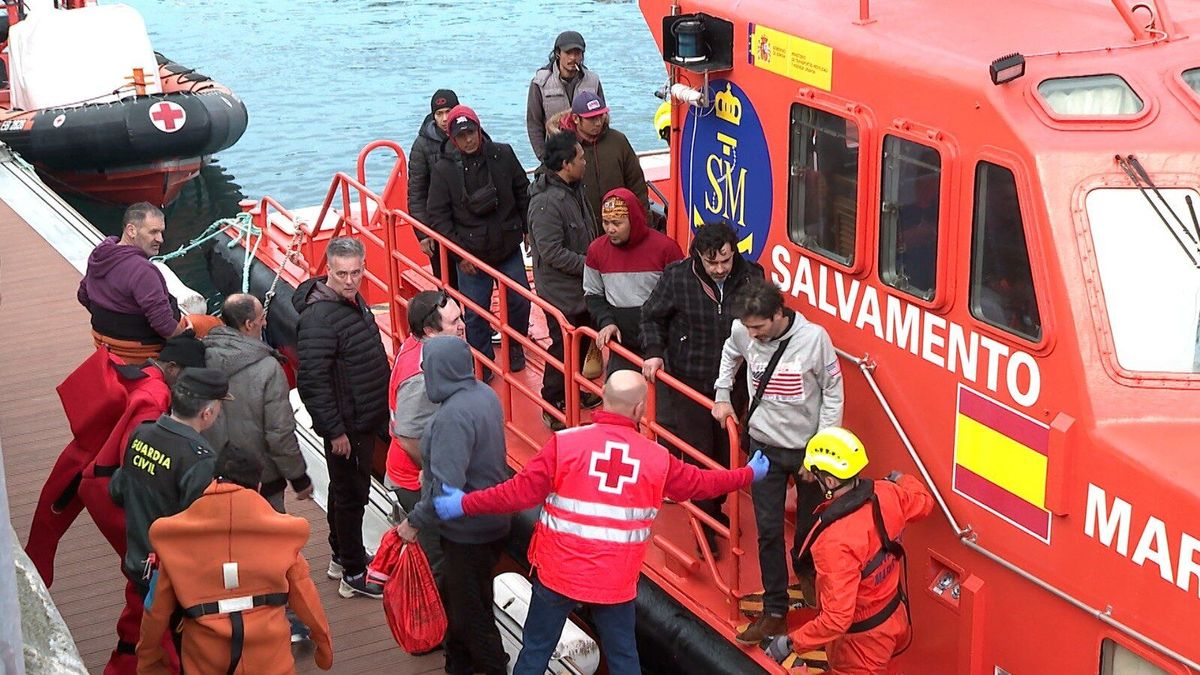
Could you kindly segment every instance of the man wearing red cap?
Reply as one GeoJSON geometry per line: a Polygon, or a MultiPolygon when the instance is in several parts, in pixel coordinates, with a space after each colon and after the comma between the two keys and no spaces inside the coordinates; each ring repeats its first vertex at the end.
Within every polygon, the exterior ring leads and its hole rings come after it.
{"type": "Polygon", "coordinates": [[[586,43],[581,34],[575,31],[564,31],[557,38],[547,64],[536,71],[531,81],[527,101],[527,111],[526,122],[530,143],[539,161],[544,159],[547,121],[555,115],[570,109],[575,96],[580,92],[586,91],[601,95],[603,91],[598,75],[583,66],[586,43]]]}
{"type": "MultiPolygon", "coordinates": [[[[449,139],[443,144],[441,155],[431,172],[427,209],[429,224],[478,259],[528,289],[527,274],[520,246],[528,230],[529,181],[510,145],[495,142],[483,131],[477,115],[471,108],[459,104],[449,112],[449,139]]],[[[459,289],[476,305],[489,309],[496,280],[464,258],[457,261],[459,289]]],[[[494,359],[491,324],[468,308],[466,318],[467,342],[489,359],[494,359]]],[[[507,323],[524,334],[528,334],[530,301],[510,289],[507,293],[507,323]]],[[[509,350],[510,362],[499,366],[516,373],[525,368],[525,355],[522,347],[514,341],[509,350]]],[[[490,379],[490,371],[485,371],[485,380],[490,379]]]]}

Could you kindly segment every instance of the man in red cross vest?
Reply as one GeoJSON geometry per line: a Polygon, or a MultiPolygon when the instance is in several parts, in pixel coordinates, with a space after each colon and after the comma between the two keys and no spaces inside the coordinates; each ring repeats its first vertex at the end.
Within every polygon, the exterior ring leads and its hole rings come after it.
{"type": "Polygon", "coordinates": [[[758,452],[745,467],[733,470],[703,470],[675,458],[660,445],[639,434],[637,424],[645,409],[646,382],[638,371],[616,371],[604,387],[604,408],[593,415],[594,424],[556,432],[519,474],[499,485],[467,494],[456,488],[443,486],[444,495],[433,500],[440,517],[447,520],[466,515],[513,512],[542,504],[542,512],[529,548],[529,560],[536,571],[529,614],[524,627],[524,643],[513,675],[540,675],[544,673],[568,615],[578,603],[590,604],[610,674],[633,675],[641,672],[634,634],[636,588],[653,522],[664,497],[677,501],[705,499],[746,487],[766,474],[770,463],[758,452]]]}

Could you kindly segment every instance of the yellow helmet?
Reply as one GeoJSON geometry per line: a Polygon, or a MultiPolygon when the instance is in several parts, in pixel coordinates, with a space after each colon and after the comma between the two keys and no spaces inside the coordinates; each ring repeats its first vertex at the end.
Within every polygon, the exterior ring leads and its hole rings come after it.
{"type": "Polygon", "coordinates": [[[869,463],[863,444],[855,434],[842,427],[827,427],[814,435],[807,444],[804,459],[804,467],[811,471],[819,470],[844,480],[855,476],[869,463]]]}
{"type": "Polygon", "coordinates": [[[670,101],[663,101],[658,108],[654,116],[654,125],[661,139],[665,141],[669,140],[671,125],[671,114],[672,110],[670,101]]]}

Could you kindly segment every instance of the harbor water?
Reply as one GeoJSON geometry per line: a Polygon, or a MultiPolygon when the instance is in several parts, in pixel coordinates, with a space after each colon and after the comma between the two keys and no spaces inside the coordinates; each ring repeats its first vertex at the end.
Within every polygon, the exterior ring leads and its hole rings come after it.
{"type": "MultiPolygon", "coordinates": [[[[587,39],[586,64],[601,76],[613,126],[626,134],[636,150],[663,148],[651,120],[660,101],[652,94],[665,80],[665,69],[636,2],[632,0],[578,0],[570,4],[545,0],[491,0],[469,3],[440,0],[257,0],[124,0],[141,12],[156,50],[227,85],[247,104],[251,123],[240,142],[216,158],[167,210],[167,252],[185,243],[216,219],[237,213],[237,200],[271,195],[289,207],[320,203],[335,171],[353,172],[357,151],[374,139],[393,139],[408,149],[429,107],[430,96],[437,88],[451,88],[480,115],[483,127],[495,140],[511,144],[525,165],[536,163],[525,132],[525,103],[531,74],[546,62],[556,36],[563,30],[579,30],[587,39]]],[[[107,234],[119,233],[122,210],[71,197],[72,203],[107,234]]],[[[170,263],[184,281],[207,295],[213,292],[199,252],[170,263]]],[[[367,169],[368,184],[379,189],[391,161],[382,150],[367,169]]]]}

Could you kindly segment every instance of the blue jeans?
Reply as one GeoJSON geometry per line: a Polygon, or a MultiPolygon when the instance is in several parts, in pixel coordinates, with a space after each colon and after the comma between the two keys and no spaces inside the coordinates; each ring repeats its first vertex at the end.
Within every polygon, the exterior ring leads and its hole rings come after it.
{"type": "MultiPolygon", "coordinates": [[[[523,634],[523,647],[513,670],[513,675],[544,675],[568,616],[579,603],[548,588],[535,578],[532,583],[531,603],[523,634]]],[[[592,622],[600,637],[600,646],[605,657],[610,675],[640,675],[641,671],[635,636],[635,607],[633,600],[613,605],[590,604],[592,622]]]]}
{"type": "MultiPolygon", "coordinates": [[[[497,282],[486,273],[467,274],[459,270],[458,279],[458,289],[473,302],[486,310],[491,308],[491,297],[497,282]]],[[[493,332],[490,324],[482,317],[468,309],[465,317],[467,340],[471,346],[494,361],[494,352],[491,337],[493,332]]],[[[508,324],[516,328],[524,335],[528,335],[530,308],[530,301],[510,289],[507,293],[508,313],[508,324]]],[[[510,257],[492,267],[529,290],[523,256],[518,248],[510,257]]],[[[524,364],[524,350],[516,341],[512,341],[510,355],[513,365],[524,364]]]]}

